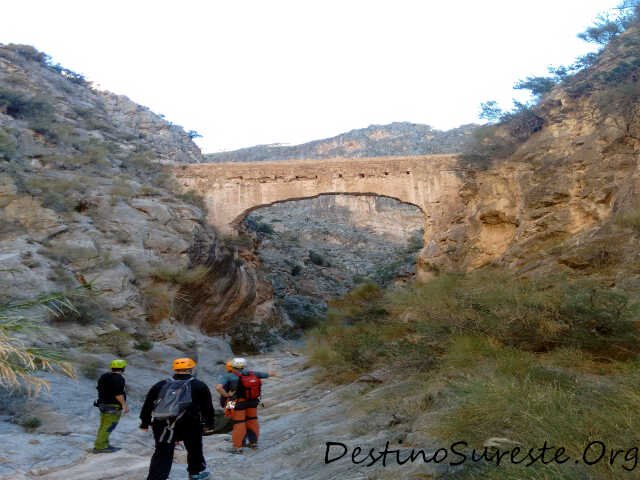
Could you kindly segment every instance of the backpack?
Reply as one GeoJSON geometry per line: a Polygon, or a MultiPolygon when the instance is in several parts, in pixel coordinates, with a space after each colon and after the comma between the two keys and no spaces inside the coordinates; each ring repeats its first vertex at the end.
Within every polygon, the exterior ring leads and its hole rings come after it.
{"type": "Polygon", "coordinates": [[[191,381],[194,379],[190,378],[185,380],[168,379],[159,392],[154,408],[151,415],[153,420],[167,420],[167,426],[159,441],[162,441],[165,433],[169,432],[168,442],[171,442],[173,435],[173,430],[177,421],[183,416],[192,403],[191,381]]]}
{"type": "Polygon", "coordinates": [[[261,395],[261,386],[262,384],[261,379],[256,376],[254,372],[250,371],[248,373],[244,374],[233,372],[239,378],[236,396],[248,400],[259,400],[261,395]]]}

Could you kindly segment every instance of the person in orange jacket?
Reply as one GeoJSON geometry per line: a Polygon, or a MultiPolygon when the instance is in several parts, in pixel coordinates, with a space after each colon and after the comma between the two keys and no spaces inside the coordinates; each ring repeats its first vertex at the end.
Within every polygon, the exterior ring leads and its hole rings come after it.
{"type": "Polygon", "coordinates": [[[275,376],[273,371],[267,372],[251,371],[246,368],[246,362],[244,358],[236,357],[226,364],[227,372],[220,376],[218,383],[214,387],[220,395],[222,400],[232,400],[236,403],[231,411],[231,418],[233,425],[232,438],[233,446],[232,453],[242,453],[242,449],[245,444],[253,449],[258,448],[259,430],[257,408],[260,401],[260,394],[261,380],[275,376]]]}

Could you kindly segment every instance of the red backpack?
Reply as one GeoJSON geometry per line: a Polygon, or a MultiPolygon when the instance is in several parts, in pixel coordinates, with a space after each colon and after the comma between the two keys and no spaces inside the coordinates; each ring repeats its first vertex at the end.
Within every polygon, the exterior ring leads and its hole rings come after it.
{"type": "Polygon", "coordinates": [[[259,400],[261,395],[261,379],[256,376],[252,371],[245,373],[232,372],[239,377],[238,388],[236,394],[237,397],[246,399],[247,400],[259,400]]]}

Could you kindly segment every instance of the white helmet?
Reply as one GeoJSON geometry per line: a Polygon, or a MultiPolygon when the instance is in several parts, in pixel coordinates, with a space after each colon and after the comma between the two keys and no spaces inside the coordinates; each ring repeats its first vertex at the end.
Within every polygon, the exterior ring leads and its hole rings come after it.
{"type": "Polygon", "coordinates": [[[241,370],[245,368],[247,363],[245,359],[240,357],[236,357],[231,360],[231,367],[235,369],[241,370]]]}

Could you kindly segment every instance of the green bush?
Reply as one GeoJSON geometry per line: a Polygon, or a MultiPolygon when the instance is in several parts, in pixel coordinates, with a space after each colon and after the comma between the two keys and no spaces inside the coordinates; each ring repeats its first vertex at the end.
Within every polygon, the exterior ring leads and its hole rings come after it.
{"type": "Polygon", "coordinates": [[[86,378],[92,380],[96,380],[100,377],[101,373],[102,364],[98,360],[92,359],[91,360],[82,362],[79,368],[80,372],[86,378]]]}
{"type": "Polygon", "coordinates": [[[63,162],[65,166],[83,167],[92,166],[102,168],[111,166],[108,156],[110,152],[107,146],[102,142],[93,140],[83,142],[78,145],[79,149],[82,152],[73,156],[64,158],[63,162]]]}
{"type": "Polygon", "coordinates": [[[84,185],[75,178],[61,178],[53,176],[30,176],[24,180],[24,189],[33,196],[41,199],[43,207],[50,208],[59,212],[66,212],[73,211],[78,204],[79,199],[77,195],[83,193],[85,189],[88,185],[84,185]]]}
{"type": "Polygon", "coordinates": [[[24,428],[28,432],[32,432],[42,425],[42,421],[37,417],[28,415],[17,418],[14,422],[24,428]]]}
{"type": "Polygon", "coordinates": [[[0,129],[0,159],[9,160],[13,159],[17,151],[17,141],[11,133],[4,129],[0,129]]]}
{"type": "Polygon", "coordinates": [[[42,105],[37,101],[31,100],[20,92],[2,88],[0,88],[0,110],[1,110],[8,115],[18,119],[27,119],[37,114],[42,105]]]}
{"type": "Polygon", "coordinates": [[[309,260],[314,264],[320,266],[330,267],[331,265],[322,255],[314,251],[310,250],[309,253],[309,260]]]}
{"type": "Polygon", "coordinates": [[[273,228],[269,223],[263,222],[258,222],[255,228],[255,231],[259,233],[269,234],[273,234],[275,232],[273,228]]]}
{"type": "Polygon", "coordinates": [[[36,96],[28,97],[17,91],[0,88],[0,110],[16,119],[27,120],[29,128],[51,140],[55,140],[57,135],[54,129],[54,125],[55,119],[53,106],[47,101],[36,96]]]}
{"type": "Polygon", "coordinates": [[[236,248],[246,250],[252,250],[254,247],[254,241],[250,236],[243,232],[239,232],[238,235],[234,236],[229,235],[227,236],[220,236],[220,242],[225,248],[234,249],[236,248]]]}
{"type": "Polygon", "coordinates": [[[84,294],[74,299],[73,309],[67,308],[62,308],[55,320],[56,323],[75,323],[84,326],[95,324],[102,321],[111,319],[111,314],[109,309],[103,305],[98,296],[88,291],[84,294]]]}
{"type": "Polygon", "coordinates": [[[120,177],[116,177],[113,181],[112,185],[110,189],[110,194],[115,198],[120,198],[127,199],[131,198],[135,196],[137,192],[137,186],[132,182],[124,178],[120,177]]]}
{"type": "MultiPolygon", "coordinates": [[[[373,284],[360,285],[344,298],[330,303],[327,325],[319,329],[316,334],[325,349],[332,348],[334,357],[354,359],[359,355],[371,362],[368,367],[373,368],[377,362],[394,357],[399,351],[405,362],[415,365],[431,362],[429,341],[443,344],[460,335],[475,335],[522,351],[549,352],[561,348],[576,348],[604,358],[619,359],[635,355],[640,349],[640,335],[635,323],[638,307],[625,292],[600,286],[588,281],[569,281],[563,278],[547,279],[543,282],[519,279],[503,272],[489,270],[465,275],[444,275],[424,284],[416,284],[390,290],[385,295],[373,284]],[[376,345],[376,356],[367,350],[376,345]]],[[[354,369],[361,368],[356,361],[354,369]]]]}
{"type": "Polygon", "coordinates": [[[140,339],[134,344],[134,348],[141,351],[147,351],[152,350],[154,345],[153,342],[147,339],[140,339]]]}
{"type": "Polygon", "coordinates": [[[204,266],[200,265],[193,268],[182,267],[178,268],[174,268],[166,266],[159,266],[150,272],[150,277],[157,281],[160,281],[172,283],[179,285],[196,285],[201,283],[206,277],[208,273],[208,269],[204,266]]]}
{"type": "Polygon", "coordinates": [[[421,250],[424,246],[423,241],[423,230],[421,229],[418,231],[414,232],[408,240],[405,250],[408,253],[415,253],[421,250]]]}
{"type": "Polygon", "coordinates": [[[612,68],[600,73],[599,78],[606,84],[611,84],[615,86],[626,81],[636,81],[640,67],[640,58],[635,58],[630,61],[620,61],[612,68]]]}
{"type": "MultiPolygon", "coordinates": [[[[567,455],[573,459],[581,459],[584,448],[593,440],[601,441],[610,446],[638,445],[640,422],[636,416],[626,413],[637,411],[640,405],[636,384],[638,377],[636,364],[607,364],[600,372],[579,370],[593,364],[594,360],[575,350],[560,350],[544,359],[533,354],[494,344],[468,339],[462,343],[459,338],[452,348],[463,353],[459,362],[441,373],[449,376],[450,395],[456,399],[453,406],[444,414],[437,415],[435,425],[431,425],[429,434],[443,441],[462,438],[472,446],[481,449],[489,438],[508,439],[502,446],[503,451],[517,444],[526,449],[547,444],[565,447],[567,455]],[[621,438],[628,442],[622,445],[621,438]]],[[[621,456],[614,469],[608,462],[587,466],[579,462],[570,466],[554,464],[526,467],[506,461],[497,468],[493,465],[479,464],[460,472],[453,478],[468,479],[530,479],[553,478],[576,479],[587,478],[610,479],[624,478],[622,466],[624,463],[621,456]]]]}
{"type": "Polygon", "coordinates": [[[48,56],[29,45],[15,44],[9,44],[8,47],[19,55],[28,60],[43,64],[47,61],[48,56]]]}
{"type": "Polygon", "coordinates": [[[115,355],[124,357],[132,353],[132,349],[131,344],[133,339],[130,334],[119,330],[115,330],[110,332],[102,334],[85,344],[85,349],[92,351],[97,351],[114,354],[115,355]]]}
{"type": "Polygon", "coordinates": [[[203,196],[193,190],[189,190],[189,191],[182,193],[177,194],[176,197],[181,200],[197,207],[204,213],[207,214],[207,207],[206,202],[203,196]]]}
{"type": "Polygon", "coordinates": [[[624,227],[631,228],[640,234],[640,206],[635,208],[629,211],[623,212],[617,215],[615,219],[615,223],[619,225],[624,227]]]}
{"type": "MultiPolygon", "coordinates": [[[[565,447],[570,458],[581,458],[582,450],[594,438],[616,447],[624,437],[632,447],[640,442],[640,419],[632,413],[640,409],[638,356],[640,340],[636,323],[638,309],[627,293],[589,281],[552,278],[537,281],[518,278],[498,269],[487,269],[464,275],[443,275],[429,282],[377,293],[373,286],[358,290],[330,306],[329,320],[314,330],[308,356],[326,380],[346,383],[381,367],[394,372],[402,371],[406,381],[393,380],[380,391],[384,402],[366,407],[376,413],[407,412],[407,404],[419,405],[407,426],[416,442],[436,438],[445,445],[463,439],[472,448],[482,449],[489,439],[504,444],[502,451],[520,444],[523,450],[540,447],[545,442],[565,447]],[[390,388],[403,393],[389,397],[390,388]]],[[[556,464],[527,467],[504,462],[499,468],[483,463],[470,463],[451,478],[476,479],[621,478],[620,463],[615,470],[606,462],[588,467],[571,462],[571,468],[556,464]]]]}

